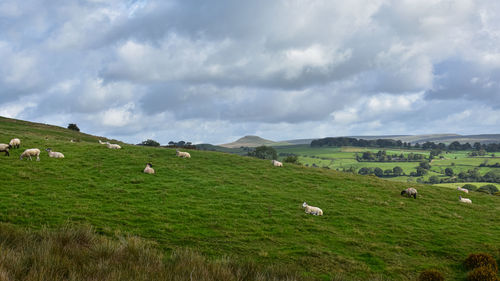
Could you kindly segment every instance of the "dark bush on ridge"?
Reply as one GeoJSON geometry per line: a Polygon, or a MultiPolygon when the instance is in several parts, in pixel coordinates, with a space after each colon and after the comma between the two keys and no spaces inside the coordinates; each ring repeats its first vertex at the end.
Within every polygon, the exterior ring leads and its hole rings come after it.
{"type": "Polygon", "coordinates": [[[476,191],[481,192],[482,192],[490,194],[494,194],[499,191],[497,187],[494,185],[490,184],[481,187],[476,191]]]}
{"type": "Polygon", "coordinates": [[[419,276],[418,280],[421,281],[443,281],[445,280],[443,276],[439,271],[432,269],[428,270],[426,270],[422,272],[419,276]]]}
{"type": "Polygon", "coordinates": [[[477,190],[477,186],[476,186],[472,184],[465,184],[462,188],[466,189],[470,191],[474,191],[477,190]]]}

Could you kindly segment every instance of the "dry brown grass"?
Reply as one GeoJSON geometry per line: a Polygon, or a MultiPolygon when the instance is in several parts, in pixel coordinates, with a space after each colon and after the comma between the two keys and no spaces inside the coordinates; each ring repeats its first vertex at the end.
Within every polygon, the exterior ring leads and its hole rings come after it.
{"type": "Polygon", "coordinates": [[[162,253],[151,243],[139,238],[130,236],[119,237],[112,239],[96,234],[91,227],[66,227],[56,230],[45,229],[38,231],[30,231],[21,229],[5,224],[0,224],[0,281],[21,280],[25,281],[60,280],[87,280],[91,281],[105,280],[109,281],[120,280],[165,280],[186,281],[197,280],[201,281],[222,280],[305,280],[296,274],[280,268],[263,268],[251,263],[239,263],[227,258],[210,261],[199,254],[189,250],[175,250],[170,256],[166,256],[162,253]]]}

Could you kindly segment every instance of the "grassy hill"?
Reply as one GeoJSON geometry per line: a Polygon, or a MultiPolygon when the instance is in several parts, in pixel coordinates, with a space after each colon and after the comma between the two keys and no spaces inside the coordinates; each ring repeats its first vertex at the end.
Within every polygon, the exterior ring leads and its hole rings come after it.
{"type": "Polygon", "coordinates": [[[254,136],[245,136],[232,143],[222,144],[218,146],[229,148],[251,147],[255,147],[264,145],[269,146],[273,146],[286,145],[289,143],[283,142],[277,142],[261,138],[262,137],[254,136]]]}
{"type": "Polygon", "coordinates": [[[127,233],[153,242],[158,251],[169,253],[182,249],[194,250],[209,260],[228,259],[239,264],[254,263],[259,266],[276,266],[298,271],[302,277],[323,280],[412,280],[423,270],[436,267],[451,280],[464,279],[466,272],[460,265],[468,253],[483,251],[500,257],[500,197],[476,193],[466,195],[473,200],[472,206],[458,203],[458,191],[449,188],[390,182],[371,177],[291,165],[276,169],[267,161],[218,152],[190,151],[192,159],[177,158],[173,149],[145,147],[123,144],[122,150],[111,150],[97,143],[98,138],[57,127],[2,118],[0,122],[0,142],[7,142],[15,136],[22,140],[21,150],[11,150],[11,157],[0,155],[0,229],[5,226],[36,231],[45,227],[52,229],[68,224],[93,226],[101,236],[113,237],[118,233],[127,233]],[[40,162],[18,159],[24,148],[49,148],[65,153],[65,159],[51,159],[44,150],[40,162]],[[324,217],[306,215],[301,207],[303,201],[323,209],[324,217]],[[408,186],[417,187],[420,195],[417,200],[400,197],[399,192],[408,186]],[[146,162],[153,163],[157,175],[142,174],[146,162]],[[75,144],[70,139],[79,139],[75,144]]]}

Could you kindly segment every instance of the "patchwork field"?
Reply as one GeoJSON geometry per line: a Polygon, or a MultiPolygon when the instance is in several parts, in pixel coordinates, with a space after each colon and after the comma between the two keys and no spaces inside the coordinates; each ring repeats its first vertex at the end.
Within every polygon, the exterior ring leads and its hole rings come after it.
{"type": "MultiPolygon", "coordinates": [[[[300,273],[298,279],[331,280],[413,280],[424,269],[436,268],[451,280],[463,280],[467,272],[460,265],[470,252],[488,252],[498,258],[500,254],[500,197],[477,193],[468,194],[475,204],[465,205],[457,201],[458,192],[452,188],[394,182],[330,170],[291,165],[280,168],[271,167],[269,161],[218,152],[190,151],[192,159],[177,158],[173,149],[145,147],[123,144],[122,150],[111,150],[98,143],[98,138],[61,128],[0,118],[0,142],[8,142],[13,136],[22,139],[22,149],[11,150],[11,157],[0,155],[0,232],[5,233],[14,229],[21,232],[39,231],[44,228],[57,229],[63,226],[93,226],[102,237],[117,239],[117,233],[137,236],[152,243],[158,251],[167,255],[187,249],[198,253],[208,261],[228,260],[241,265],[251,263],[260,268],[274,267],[300,273]],[[23,149],[37,147],[42,150],[41,161],[18,160],[23,149]],[[304,202],[323,208],[324,217],[306,215],[300,205],[304,202]],[[400,197],[400,191],[409,186],[416,187],[420,193],[417,200],[400,197]],[[66,154],[64,159],[50,159],[44,149],[48,147],[66,154]],[[152,162],[157,175],[142,174],[146,162],[152,162]]],[[[321,152],[321,157],[334,156],[333,165],[337,163],[336,157],[345,153],[352,156],[352,152],[333,149],[321,152]]],[[[189,272],[181,280],[190,280],[189,272]]],[[[301,162],[311,157],[301,155],[301,162]]]]}

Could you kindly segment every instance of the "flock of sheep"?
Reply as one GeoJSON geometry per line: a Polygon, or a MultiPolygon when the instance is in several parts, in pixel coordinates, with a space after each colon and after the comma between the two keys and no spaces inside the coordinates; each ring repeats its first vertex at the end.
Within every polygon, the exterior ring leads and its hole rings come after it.
{"type": "MultiPolygon", "coordinates": [[[[5,152],[5,156],[9,156],[9,149],[14,148],[19,148],[21,143],[20,139],[14,138],[7,144],[0,143],[0,152],[5,152]]],[[[21,154],[20,158],[21,160],[24,158],[29,157],[30,161],[31,159],[36,156],[36,161],[39,161],[40,150],[36,148],[27,149],[21,154]]],[[[319,216],[323,216],[323,212],[319,207],[309,206],[305,201],[302,206],[305,210],[305,213],[319,216]]],[[[418,192],[415,188],[408,188],[401,191],[401,196],[412,197],[416,200],[418,192]]],[[[51,151],[51,147],[46,149],[50,158],[64,158],[64,155],[60,152],[51,151]]],[[[110,149],[121,149],[121,146],[117,144],[112,144],[108,141],[104,142],[100,140],[98,140],[99,143],[105,145],[110,149]]],[[[152,167],[154,166],[150,163],[147,163],[145,168],[144,168],[143,172],[149,174],[155,174],[155,171],[152,167]]],[[[191,155],[187,152],[182,152],[176,149],[176,156],[183,158],[191,158],[191,155]]],[[[276,160],[271,160],[271,164],[276,167],[283,167],[283,163],[276,160]]],[[[471,204],[472,202],[470,199],[459,196],[459,201],[465,203],[471,204]]],[[[457,190],[468,193],[468,190],[463,188],[458,187],[457,190]]]]}
{"type": "MultiPolygon", "coordinates": [[[[417,197],[418,192],[417,191],[415,188],[408,188],[401,191],[401,196],[412,197],[414,197],[415,200],[417,197]]],[[[465,198],[461,198],[463,197],[459,196],[459,201],[465,203],[472,204],[472,203],[471,199],[465,198]]],[[[469,190],[459,187],[457,187],[457,190],[460,191],[467,193],[469,192],[469,190]]]]}

